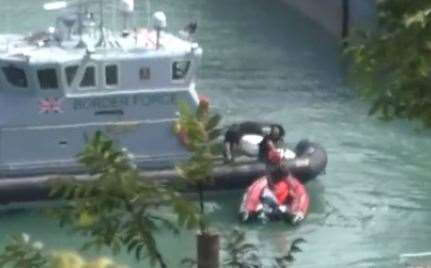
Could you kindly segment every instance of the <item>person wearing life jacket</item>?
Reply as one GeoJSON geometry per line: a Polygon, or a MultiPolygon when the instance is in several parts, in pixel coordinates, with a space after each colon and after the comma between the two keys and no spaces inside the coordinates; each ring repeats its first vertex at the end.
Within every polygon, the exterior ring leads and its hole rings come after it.
{"type": "Polygon", "coordinates": [[[303,220],[308,211],[309,205],[309,196],[303,184],[290,173],[285,162],[280,162],[270,167],[269,168],[269,172],[266,177],[267,181],[267,186],[262,190],[261,201],[265,210],[265,206],[270,209],[269,212],[275,215],[288,215],[292,224],[297,224],[303,220]]]}
{"type": "Polygon", "coordinates": [[[230,162],[234,161],[234,156],[233,152],[236,147],[238,147],[241,139],[244,135],[258,135],[263,137],[267,136],[271,133],[271,129],[277,129],[278,133],[282,136],[284,135],[284,130],[281,125],[248,121],[240,123],[231,125],[227,130],[224,137],[224,157],[225,161],[230,162]]]}
{"type": "Polygon", "coordinates": [[[309,197],[305,188],[299,180],[292,176],[284,162],[277,162],[268,167],[268,174],[260,178],[251,185],[248,189],[240,209],[243,221],[247,221],[251,215],[255,215],[259,218],[268,219],[278,219],[283,218],[287,219],[293,224],[298,224],[304,219],[308,211],[309,205],[309,197]]]}

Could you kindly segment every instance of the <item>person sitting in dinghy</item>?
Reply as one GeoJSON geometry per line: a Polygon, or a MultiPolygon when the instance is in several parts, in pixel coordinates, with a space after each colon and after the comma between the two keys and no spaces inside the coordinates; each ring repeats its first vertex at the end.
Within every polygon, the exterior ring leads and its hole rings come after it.
{"type": "Polygon", "coordinates": [[[247,154],[250,156],[258,154],[258,150],[256,145],[250,147],[256,147],[255,149],[251,148],[239,148],[241,143],[242,139],[246,136],[259,139],[255,144],[259,143],[261,139],[267,136],[271,133],[271,129],[276,129],[279,134],[280,140],[281,142],[285,131],[281,125],[275,124],[263,123],[250,121],[246,121],[241,123],[231,125],[227,130],[224,137],[224,158],[226,162],[234,162],[234,151],[238,149],[243,149],[242,152],[247,154]]]}
{"type": "Polygon", "coordinates": [[[242,221],[246,222],[254,218],[266,220],[267,219],[273,220],[284,219],[295,225],[300,223],[305,217],[308,211],[309,205],[309,196],[303,184],[296,178],[291,175],[285,162],[281,161],[268,167],[268,174],[255,181],[248,189],[243,198],[240,210],[240,214],[242,221]]]}

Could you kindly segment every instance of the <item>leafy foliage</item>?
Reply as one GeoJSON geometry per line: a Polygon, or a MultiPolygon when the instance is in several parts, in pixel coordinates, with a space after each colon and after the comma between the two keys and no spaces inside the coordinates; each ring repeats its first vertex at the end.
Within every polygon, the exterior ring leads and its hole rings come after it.
{"type": "Polygon", "coordinates": [[[23,234],[20,236],[12,236],[9,242],[5,247],[4,251],[0,255],[0,267],[5,268],[11,267],[12,268],[46,268],[48,263],[49,259],[47,255],[43,250],[43,244],[40,242],[31,242],[28,234],[23,234]]]}
{"type": "Polygon", "coordinates": [[[373,33],[358,33],[351,41],[351,46],[345,51],[354,58],[354,64],[352,75],[360,84],[362,96],[372,100],[373,104],[370,110],[370,114],[379,114],[383,119],[404,118],[421,120],[427,128],[431,126],[431,78],[430,74],[431,62],[431,2],[427,0],[406,1],[402,0],[379,0],[378,5],[378,20],[379,30],[373,33]]]}
{"type": "Polygon", "coordinates": [[[247,241],[244,232],[234,229],[226,238],[226,245],[224,249],[228,254],[222,266],[228,268],[259,268],[263,267],[284,268],[294,261],[294,254],[302,251],[298,245],[306,241],[301,238],[296,239],[292,242],[288,251],[284,254],[277,257],[271,256],[265,265],[262,263],[262,257],[259,253],[259,249],[257,245],[247,241]]]}
{"type": "Polygon", "coordinates": [[[221,118],[218,114],[212,116],[209,112],[209,108],[207,102],[201,102],[196,111],[191,112],[185,103],[180,104],[180,115],[177,122],[178,128],[184,132],[187,147],[192,154],[187,162],[177,166],[177,173],[188,183],[198,188],[200,200],[200,204],[202,217],[199,225],[202,233],[207,229],[207,224],[204,218],[203,189],[203,185],[213,182],[213,175],[216,155],[219,153],[219,146],[218,139],[222,130],[218,128],[221,118]]]}
{"type": "Polygon", "coordinates": [[[239,229],[234,229],[228,237],[227,235],[224,249],[228,255],[223,263],[224,267],[239,268],[257,268],[262,267],[262,265],[259,258],[257,246],[251,243],[247,242],[245,237],[245,233],[238,230],[239,229]]]}
{"type": "Polygon", "coordinates": [[[292,242],[290,247],[286,254],[283,255],[275,258],[277,265],[276,267],[281,268],[287,267],[287,265],[295,260],[294,255],[294,253],[298,252],[302,252],[301,248],[298,245],[305,242],[306,241],[302,238],[297,238],[299,239],[296,239],[292,242]]]}
{"type": "Polygon", "coordinates": [[[125,266],[116,265],[112,260],[102,257],[92,261],[86,261],[76,253],[67,251],[63,252],[47,253],[41,242],[31,242],[28,234],[23,234],[20,236],[12,236],[9,242],[5,247],[4,252],[0,256],[0,267],[5,268],[11,267],[12,268],[125,268],[125,266]]]}
{"type": "Polygon", "coordinates": [[[84,250],[91,248],[100,249],[105,246],[110,248],[115,255],[123,248],[129,253],[134,255],[138,261],[148,256],[153,267],[156,263],[161,267],[167,267],[157,246],[154,233],[163,228],[178,234],[180,227],[193,228],[199,222],[199,218],[193,205],[184,199],[173,189],[150,180],[143,179],[133,162],[133,156],[126,151],[117,149],[111,140],[104,136],[101,132],[97,132],[91,139],[79,157],[79,161],[87,166],[92,176],[92,180],[85,183],[69,179],[56,185],[52,188],[51,195],[59,197],[69,201],[67,207],[51,211],[51,214],[60,220],[60,225],[70,225],[74,231],[89,236],[89,241],[82,246],[84,250]],[[162,203],[164,208],[169,208],[177,215],[177,221],[175,221],[165,213],[160,212],[162,203]]]}
{"type": "MultiPolygon", "coordinates": [[[[13,236],[5,247],[4,252],[0,254],[0,267],[5,268],[102,268],[126,268],[105,257],[100,257],[94,260],[88,261],[83,258],[77,253],[68,251],[48,252],[45,250],[41,242],[32,242],[27,234],[23,234],[20,236],[13,236]]],[[[223,262],[223,267],[228,268],[259,268],[264,267],[260,259],[258,250],[258,246],[247,241],[244,232],[235,229],[224,237],[224,250],[227,254],[223,262]]],[[[293,241],[288,252],[285,255],[275,258],[275,263],[270,267],[279,268],[284,268],[289,263],[294,261],[293,253],[301,251],[299,244],[306,241],[300,238],[293,241]]],[[[181,265],[184,267],[196,267],[197,262],[190,258],[182,260],[181,265]]]]}
{"type": "Polygon", "coordinates": [[[180,115],[178,121],[179,127],[185,131],[187,146],[191,153],[189,161],[177,168],[179,174],[189,182],[196,185],[198,184],[210,182],[213,178],[214,160],[219,150],[219,143],[217,140],[221,133],[221,129],[218,128],[221,118],[219,115],[210,115],[208,108],[203,105],[199,105],[195,112],[191,112],[186,104],[182,103],[180,106],[180,115]]]}
{"type": "Polygon", "coordinates": [[[98,258],[91,261],[87,261],[82,258],[79,254],[73,252],[64,252],[58,252],[53,254],[50,259],[50,268],[125,268],[127,267],[116,264],[111,260],[105,257],[98,258]]]}
{"type": "MultiPolygon", "coordinates": [[[[258,251],[258,247],[250,242],[246,241],[245,233],[237,229],[233,229],[229,234],[223,236],[223,250],[227,253],[222,263],[222,267],[227,268],[258,268],[263,267],[259,259],[258,251]]],[[[192,268],[199,266],[196,260],[192,258],[186,258],[181,261],[181,267],[187,267],[192,268]]]]}

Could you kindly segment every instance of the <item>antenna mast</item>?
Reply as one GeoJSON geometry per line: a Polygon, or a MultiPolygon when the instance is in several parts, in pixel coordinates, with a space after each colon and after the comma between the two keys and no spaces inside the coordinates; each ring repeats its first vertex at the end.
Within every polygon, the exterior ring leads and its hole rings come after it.
{"type": "Polygon", "coordinates": [[[122,0],[120,1],[121,3],[120,8],[121,12],[124,17],[123,31],[129,27],[129,20],[131,16],[131,15],[134,11],[135,5],[134,0],[122,0]]]}
{"type": "Polygon", "coordinates": [[[99,12],[100,22],[99,26],[100,38],[97,44],[96,45],[97,47],[104,46],[105,46],[104,28],[104,0],[99,0],[99,12]]]}
{"type": "Polygon", "coordinates": [[[82,0],[78,0],[77,14],[78,18],[78,28],[79,42],[77,46],[78,47],[84,47],[86,46],[83,40],[82,41],[83,27],[83,12],[84,14],[82,0]]]}

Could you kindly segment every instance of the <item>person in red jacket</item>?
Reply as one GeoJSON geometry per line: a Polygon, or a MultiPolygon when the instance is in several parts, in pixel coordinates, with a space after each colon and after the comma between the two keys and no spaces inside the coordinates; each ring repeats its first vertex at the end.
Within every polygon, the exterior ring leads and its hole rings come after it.
{"type": "Polygon", "coordinates": [[[292,176],[284,163],[280,163],[271,166],[267,175],[262,177],[250,186],[243,200],[241,211],[243,216],[243,220],[247,220],[250,215],[256,215],[257,217],[275,219],[288,217],[292,224],[298,224],[304,219],[308,211],[309,205],[309,197],[305,188],[299,180],[292,176]]]}

